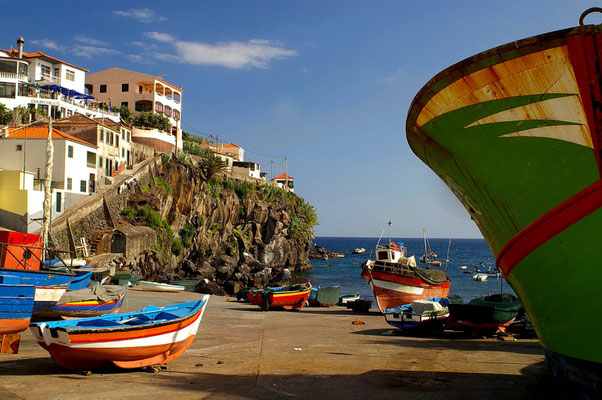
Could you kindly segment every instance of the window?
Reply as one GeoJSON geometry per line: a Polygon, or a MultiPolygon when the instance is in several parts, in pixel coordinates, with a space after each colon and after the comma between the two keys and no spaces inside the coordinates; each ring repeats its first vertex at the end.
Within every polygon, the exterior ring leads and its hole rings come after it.
{"type": "Polygon", "coordinates": [[[109,144],[112,145],[114,144],[114,140],[113,133],[111,132],[107,132],[108,137],[109,141],[109,144]]]}
{"type": "Polygon", "coordinates": [[[69,117],[73,115],[73,111],[71,110],[67,110],[67,117],[69,117]]]}
{"type": "Polygon", "coordinates": [[[125,150],[123,147],[121,150],[121,157],[123,158],[125,155],[125,150]]]}
{"type": "Polygon", "coordinates": [[[138,93],[141,94],[143,93],[143,86],[139,85],[138,88],[138,93]]]}
{"type": "Polygon", "coordinates": [[[21,144],[17,144],[16,147],[16,151],[22,151],[22,146],[21,144]]]}
{"type": "Polygon", "coordinates": [[[66,80],[73,81],[75,80],[75,72],[71,70],[67,69],[66,70],[66,80]]]}
{"type": "Polygon", "coordinates": [[[67,178],[67,190],[72,190],[72,178],[67,178]]]}
{"type": "Polygon", "coordinates": [[[104,141],[104,132],[102,128],[99,128],[99,141],[102,142],[104,141]]]}
{"type": "Polygon", "coordinates": [[[56,212],[61,212],[62,206],[62,194],[61,192],[57,192],[56,195],[56,212]]]}
{"type": "Polygon", "coordinates": [[[93,168],[97,167],[96,166],[96,162],[95,164],[96,158],[96,157],[95,153],[88,151],[87,154],[87,166],[93,168]]]}
{"type": "Polygon", "coordinates": [[[178,92],[174,92],[173,99],[176,103],[180,103],[180,94],[178,92]]]}
{"type": "Polygon", "coordinates": [[[28,64],[20,62],[18,66],[18,72],[19,74],[23,74],[27,75],[28,73],[28,64]]]}
{"type": "Polygon", "coordinates": [[[100,93],[106,93],[107,91],[107,85],[105,84],[101,84],[99,90],[100,93]]]}
{"type": "Polygon", "coordinates": [[[73,146],[68,146],[68,156],[69,158],[73,158],[73,146]]]}
{"type": "Polygon", "coordinates": [[[165,106],[165,116],[170,117],[172,116],[172,108],[168,106],[165,106]]]}
{"type": "Polygon", "coordinates": [[[87,190],[87,181],[85,180],[81,180],[80,183],[80,192],[81,192],[85,193],[87,190]]]}
{"type": "Polygon", "coordinates": [[[158,113],[162,113],[163,111],[163,104],[159,102],[155,102],[155,111],[158,113]]]}
{"type": "Polygon", "coordinates": [[[99,156],[99,167],[102,168],[103,166],[103,157],[99,156]]]}
{"type": "Polygon", "coordinates": [[[56,77],[60,77],[60,70],[57,66],[55,69],[54,67],[54,75],[52,76],[56,77]]]}
{"type": "Polygon", "coordinates": [[[119,147],[119,142],[120,138],[118,134],[116,134],[115,137],[115,147],[119,147]]]}
{"type": "Polygon", "coordinates": [[[5,98],[15,98],[16,88],[15,83],[1,82],[0,83],[0,97],[5,98]]]}
{"type": "Polygon", "coordinates": [[[45,65],[41,65],[41,74],[43,78],[50,78],[51,70],[49,66],[45,65]]]}
{"type": "Polygon", "coordinates": [[[175,120],[179,121],[180,119],[180,111],[176,110],[173,110],[173,116],[175,120]]]}
{"type": "Polygon", "coordinates": [[[122,92],[128,92],[129,90],[129,84],[127,83],[123,83],[122,86],[122,92]]]}
{"type": "Polygon", "coordinates": [[[124,107],[129,108],[128,103],[129,102],[121,102],[121,107],[124,107]]]}

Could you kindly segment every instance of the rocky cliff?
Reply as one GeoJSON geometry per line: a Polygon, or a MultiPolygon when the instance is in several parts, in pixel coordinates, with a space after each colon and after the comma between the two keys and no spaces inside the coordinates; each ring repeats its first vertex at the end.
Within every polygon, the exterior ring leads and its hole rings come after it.
{"type": "Polygon", "coordinates": [[[114,227],[99,229],[102,223],[90,220],[99,217],[91,213],[73,224],[74,230],[94,243],[96,253],[109,252],[120,239],[116,232],[127,238],[128,227],[144,225],[152,227],[157,237],[152,240],[153,245],[121,258],[123,265],[129,267],[142,279],[161,281],[184,279],[201,279],[200,291],[218,294],[233,294],[246,287],[260,287],[289,280],[293,272],[309,269],[308,255],[313,237],[312,226],[317,222],[313,207],[294,194],[266,184],[241,181],[222,176],[215,176],[208,180],[206,172],[193,161],[182,162],[165,156],[150,172],[147,180],[141,179],[122,186],[120,193],[105,207],[114,227]]]}

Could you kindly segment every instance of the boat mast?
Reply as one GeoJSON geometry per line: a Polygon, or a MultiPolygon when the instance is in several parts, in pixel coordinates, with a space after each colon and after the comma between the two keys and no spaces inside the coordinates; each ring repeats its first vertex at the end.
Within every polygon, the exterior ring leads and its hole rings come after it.
{"type": "Polygon", "coordinates": [[[447,253],[446,257],[446,261],[445,270],[447,271],[448,264],[449,260],[449,256],[451,243],[451,238],[449,238],[448,245],[447,253]]]}
{"type": "Polygon", "coordinates": [[[391,243],[391,228],[392,222],[390,221],[388,221],[389,231],[389,247],[391,243]]]}
{"type": "Polygon", "coordinates": [[[51,186],[52,180],[53,160],[54,148],[52,140],[52,117],[49,115],[46,157],[46,174],[44,182],[43,220],[44,223],[43,228],[43,246],[41,258],[43,266],[45,259],[45,251],[48,246],[48,238],[50,227],[51,199],[51,186]]]}
{"type": "Polygon", "coordinates": [[[427,229],[423,228],[424,248],[425,246],[425,262],[429,262],[428,261],[430,257],[427,251],[427,241],[426,230],[427,229]]]}

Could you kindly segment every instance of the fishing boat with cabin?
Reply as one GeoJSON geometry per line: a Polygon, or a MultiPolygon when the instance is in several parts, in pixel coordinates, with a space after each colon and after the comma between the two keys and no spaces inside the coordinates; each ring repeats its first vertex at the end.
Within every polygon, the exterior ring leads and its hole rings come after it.
{"type": "Polygon", "coordinates": [[[591,388],[602,387],[602,349],[599,338],[602,322],[590,312],[602,307],[600,262],[602,257],[599,244],[602,238],[602,120],[599,115],[602,98],[602,25],[584,24],[585,18],[592,13],[602,13],[602,8],[595,7],[584,12],[579,20],[579,26],[515,41],[473,56],[450,67],[435,76],[419,91],[410,107],[406,125],[407,139],[413,152],[442,179],[465,207],[496,257],[496,265],[520,299],[546,351],[546,361],[557,376],[572,379],[591,388]]]}
{"type": "Polygon", "coordinates": [[[445,297],[449,294],[450,286],[450,281],[445,270],[423,268],[417,265],[414,256],[407,257],[407,248],[394,242],[389,239],[388,244],[384,245],[377,244],[375,254],[375,260],[368,260],[362,264],[362,271],[361,275],[371,287],[379,309],[382,313],[388,309],[411,303],[415,300],[426,300],[439,297],[445,297]]]}

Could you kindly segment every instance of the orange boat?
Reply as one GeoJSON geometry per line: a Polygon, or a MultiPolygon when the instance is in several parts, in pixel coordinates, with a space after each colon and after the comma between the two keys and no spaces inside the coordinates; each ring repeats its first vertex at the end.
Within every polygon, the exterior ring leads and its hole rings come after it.
{"type": "Polygon", "coordinates": [[[60,321],[39,322],[30,325],[30,330],[40,346],[47,350],[55,362],[65,368],[75,370],[87,370],[115,366],[126,369],[143,367],[171,361],[183,354],[191,344],[196,334],[209,297],[205,295],[201,300],[164,307],[149,306],[141,311],[121,314],[109,314],[97,317],[60,321]]]}
{"type": "Polygon", "coordinates": [[[248,298],[250,303],[261,307],[265,311],[272,309],[281,307],[288,310],[301,310],[307,303],[312,287],[309,281],[307,283],[294,285],[280,288],[271,288],[256,290],[251,290],[248,294],[248,298]]]}

